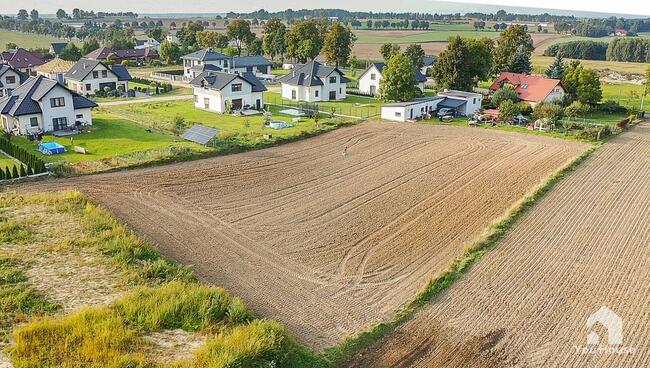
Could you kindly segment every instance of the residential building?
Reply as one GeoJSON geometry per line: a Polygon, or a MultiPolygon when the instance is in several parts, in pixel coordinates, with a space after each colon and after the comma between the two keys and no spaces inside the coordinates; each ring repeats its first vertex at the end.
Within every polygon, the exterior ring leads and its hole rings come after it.
{"type": "Polygon", "coordinates": [[[227,105],[231,106],[233,111],[245,109],[251,109],[260,110],[264,107],[263,92],[267,90],[265,86],[259,81],[256,76],[249,72],[241,73],[235,73],[213,72],[207,71],[194,78],[190,83],[193,87],[195,108],[221,113],[227,112],[227,105]]]}
{"type": "Polygon", "coordinates": [[[68,61],[56,58],[42,65],[35,68],[36,75],[42,75],[47,78],[55,80],[62,84],[65,84],[65,74],[73,67],[75,63],[71,61],[68,61]]]}
{"type": "Polygon", "coordinates": [[[167,34],[166,38],[167,40],[168,41],[175,44],[179,44],[180,42],[180,41],[176,34],[176,31],[169,31],[167,34]]]}
{"type": "Polygon", "coordinates": [[[20,86],[28,77],[27,75],[15,69],[8,65],[0,65],[0,98],[11,94],[13,90],[20,86]]]}
{"type": "Polygon", "coordinates": [[[614,35],[620,37],[625,37],[629,35],[629,32],[627,30],[623,29],[617,29],[614,31],[614,35]]]}
{"type": "Polygon", "coordinates": [[[55,56],[56,57],[60,57],[61,53],[68,43],[66,42],[58,42],[54,43],[51,43],[49,50],[49,53],[55,56]]]}
{"type": "Polygon", "coordinates": [[[456,116],[471,116],[480,111],[483,97],[481,94],[454,90],[445,90],[434,96],[417,98],[410,101],[384,104],[381,109],[381,115],[382,119],[403,122],[422,118],[425,114],[432,115],[439,110],[443,108],[453,109],[456,116]]]}
{"type": "Polygon", "coordinates": [[[222,71],[228,73],[233,73],[237,72],[242,73],[248,72],[256,75],[263,74],[269,74],[271,70],[271,62],[262,56],[255,56],[233,57],[214,51],[210,47],[184,56],[182,58],[184,69],[184,75],[189,78],[195,78],[200,74],[207,70],[212,71],[222,71]]]}
{"type": "Polygon", "coordinates": [[[314,60],[306,64],[295,66],[290,73],[279,79],[282,87],[282,97],[287,99],[310,102],[342,100],[346,98],[346,91],[348,80],[338,68],[324,65],[314,60]]]}
{"type": "Polygon", "coordinates": [[[108,86],[112,91],[118,90],[121,85],[126,93],[129,89],[128,82],[132,79],[126,67],[120,64],[108,65],[101,61],[82,58],[66,73],[64,77],[69,88],[78,93],[84,95],[94,95],[96,91],[104,90],[108,86]]]}
{"type": "MultiPolygon", "coordinates": [[[[383,70],[387,65],[384,63],[373,63],[360,75],[359,79],[358,88],[361,93],[372,95],[379,93],[383,70]]],[[[420,70],[414,67],[416,83],[416,85],[423,93],[425,87],[426,77],[420,70]]]]}
{"type": "Polygon", "coordinates": [[[429,69],[431,69],[433,66],[437,61],[437,56],[433,55],[425,55],[423,58],[423,66],[420,70],[422,74],[426,76],[429,69]]]}
{"type": "Polygon", "coordinates": [[[32,69],[43,64],[47,61],[43,58],[40,54],[28,51],[22,48],[4,51],[0,53],[0,64],[8,65],[17,70],[28,75],[32,75],[36,73],[32,69]]]}
{"type": "Polygon", "coordinates": [[[11,95],[0,98],[0,118],[3,130],[16,135],[21,135],[39,132],[50,132],[64,130],[77,124],[92,124],[91,108],[98,106],[94,102],[71,91],[58,82],[41,76],[31,77],[13,91],[11,95]]]}
{"type": "Polygon", "coordinates": [[[561,101],[564,97],[566,92],[560,81],[561,80],[547,78],[542,76],[522,74],[518,73],[502,72],[490,87],[490,93],[493,93],[504,85],[508,84],[513,86],[519,97],[523,101],[529,102],[533,107],[541,102],[546,102],[561,101]]]}
{"type": "Polygon", "coordinates": [[[149,38],[142,40],[136,39],[135,43],[136,43],[134,49],[143,49],[152,48],[159,52],[161,43],[155,39],[151,38],[149,38]]]}
{"type": "Polygon", "coordinates": [[[117,50],[109,47],[101,47],[98,49],[93,51],[83,58],[101,61],[110,61],[116,63],[120,63],[126,60],[130,62],[138,64],[147,63],[153,60],[159,60],[160,57],[157,51],[153,48],[152,48],[117,50]]]}

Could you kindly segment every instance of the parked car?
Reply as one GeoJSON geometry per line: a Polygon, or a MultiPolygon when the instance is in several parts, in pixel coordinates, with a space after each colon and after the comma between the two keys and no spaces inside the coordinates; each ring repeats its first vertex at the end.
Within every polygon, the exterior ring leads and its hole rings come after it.
{"type": "Polygon", "coordinates": [[[513,125],[517,125],[524,126],[528,124],[529,123],[529,119],[521,115],[519,115],[508,121],[508,124],[513,125]]]}
{"type": "Polygon", "coordinates": [[[454,109],[450,108],[442,108],[440,109],[439,109],[436,115],[439,119],[440,118],[447,116],[455,117],[456,113],[456,112],[454,109]]]}

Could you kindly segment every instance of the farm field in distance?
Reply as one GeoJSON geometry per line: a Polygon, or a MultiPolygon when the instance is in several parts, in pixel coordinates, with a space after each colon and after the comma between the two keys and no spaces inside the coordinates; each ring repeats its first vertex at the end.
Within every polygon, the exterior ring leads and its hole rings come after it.
{"type": "Polygon", "coordinates": [[[235,291],[259,315],[278,320],[305,345],[321,350],[388,318],[417,293],[436,272],[442,270],[487,228],[541,182],[583,152],[589,145],[576,142],[529,135],[453,127],[369,122],[290,144],[252,152],[173,165],[34,184],[31,190],[45,190],[48,186],[77,188],[156,244],[163,254],[185,264],[192,264],[201,279],[235,291]],[[341,155],[346,145],[348,155],[341,155]]]}
{"type": "MultiPolygon", "coordinates": [[[[8,43],[14,43],[21,47],[26,49],[41,48],[49,49],[51,43],[56,42],[68,42],[68,40],[50,36],[27,33],[0,29],[0,48],[4,49],[5,45],[8,43]]],[[[73,39],[72,42],[78,45],[82,44],[79,40],[73,39]]]]}
{"type": "MultiPolygon", "coordinates": [[[[644,75],[648,65],[647,63],[621,62],[615,61],[585,60],[579,60],[584,67],[597,70],[607,70],[607,69],[618,72],[622,74],[635,74],[644,75]]],[[[553,57],[534,55],[530,58],[533,64],[533,73],[541,73],[549,67],[553,61],[553,57]]],[[[572,59],[564,59],[568,61],[572,59]]]]}
{"type": "Polygon", "coordinates": [[[549,367],[639,367],[650,361],[650,334],[648,329],[650,296],[647,287],[650,283],[650,229],[647,225],[650,214],[650,164],[650,126],[642,124],[605,144],[565,177],[517,222],[498,243],[457,282],[390,335],[349,362],[348,367],[489,367],[512,366],[549,367]],[[586,346],[589,331],[596,331],[605,340],[605,327],[589,329],[586,321],[604,305],[623,319],[623,343],[615,346],[634,349],[633,353],[582,353],[575,348],[586,346]]]}

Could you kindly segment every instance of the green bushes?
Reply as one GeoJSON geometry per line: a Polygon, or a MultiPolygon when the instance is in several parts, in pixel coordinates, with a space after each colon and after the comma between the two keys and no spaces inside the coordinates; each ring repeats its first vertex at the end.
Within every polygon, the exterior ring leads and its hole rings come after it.
{"type": "Polygon", "coordinates": [[[650,62],[650,40],[636,37],[630,37],[626,38],[617,38],[611,41],[607,50],[607,60],[613,61],[634,62],[650,62]]]}
{"type": "Polygon", "coordinates": [[[589,60],[606,60],[607,58],[608,43],[604,42],[588,41],[572,41],[564,43],[554,44],[548,47],[544,52],[544,56],[557,56],[558,54],[565,58],[589,60]]]}
{"type": "Polygon", "coordinates": [[[46,172],[45,162],[33,153],[29,152],[23,148],[13,144],[10,140],[4,137],[0,137],[0,150],[13,157],[24,164],[26,166],[20,165],[20,169],[15,166],[10,170],[7,166],[0,176],[0,180],[4,180],[13,179],[46,172]]]}

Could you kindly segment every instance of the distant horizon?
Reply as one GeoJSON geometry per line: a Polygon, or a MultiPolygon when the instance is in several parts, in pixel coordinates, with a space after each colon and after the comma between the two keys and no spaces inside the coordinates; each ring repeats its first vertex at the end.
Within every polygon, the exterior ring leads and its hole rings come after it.
{"type": "Polygon", "coordinates": [[[44,16],[52,16],[60,6],[70,13],[74,7],[99,12],[133,12],[143,16],[196,16],[211,17],[229,12],[246,13],[261,9],[272,12],[290,9],[298,10],[305,9],[339,9],[355,12],[415,12],[437,14],[459,13],[463,14],[474,12],[493,13],[502,9],[510,13],[533,14],[571,15],[582,18],[586,17],[599,18],[613,16],[631,18],[641,18],[650,17],[650,2],[643,5],[625,1],[617,4],[614,11],[599,8],[602,4],[594,4],[585,0],[574,0],[566,6],[580,7],[584,3],[583,9],[565,9],[561,0],[548,0],[544,3],[562,5],[561,8],[540,8],[522,5],[528,3],[521,0],[501,0],[501,4],[493,4],[499,0],[475,0],[471,1],[455,0],[438,1],[404,0],[399,2],[398,8],[393,0],[374,0],[365,5],[363,0],[355,2],[353,6],[343,1],[331,0],[328,7],[323,7],[319,1],[312,4],[312,0],[290,0],[280,1],[270,4],[260,0],[249,0],[244,7],[226,8],[226,5],[211,3],[207,4],[196,1],[158,0],[140,0],[135,7],[132,2],[124,0],[114,0],[107,9],[105,2],[94,0],[69,0],[55,3],[50,0],[25,0],[1,12],[6,15],[15,15],[19,9],[37,9],[44,16]],[[632,5],[635,13],[628,12],[632,5]],[[70,5],[61,5],[63,2],[70,5]]]}

